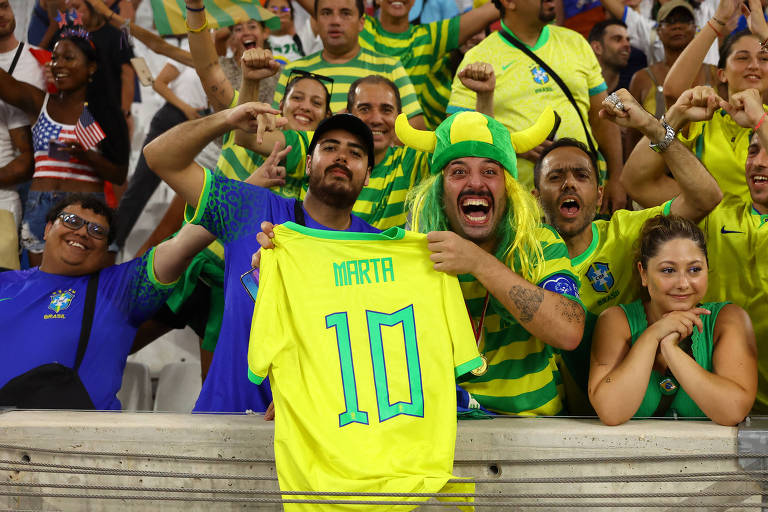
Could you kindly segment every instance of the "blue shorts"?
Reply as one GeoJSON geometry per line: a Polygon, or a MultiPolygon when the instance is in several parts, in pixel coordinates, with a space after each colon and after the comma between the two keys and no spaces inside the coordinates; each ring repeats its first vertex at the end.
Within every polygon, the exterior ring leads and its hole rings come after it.
{"type": "MultiPolygon", "coordinates": [[[[46,225],[46,217],[51,208],[71,194],[69,192],[53,191],[41,191],[29,190],[23,216],[21,234],[21,247],[32,253],[42,253],[44,248],[45,243],[43,239],[46,225]]],[[[104,201],[104,193],[93,193],[92,195],[104,201]]]]}

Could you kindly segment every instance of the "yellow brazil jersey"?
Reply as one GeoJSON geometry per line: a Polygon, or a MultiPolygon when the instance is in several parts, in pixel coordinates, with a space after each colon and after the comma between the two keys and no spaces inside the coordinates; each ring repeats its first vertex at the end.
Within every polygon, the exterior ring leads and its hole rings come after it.
{"type": "Polygon", "coordinates": [[[699,224],[706,235],[710,270],[708,289],[705,301],[730,301],[743,307],[749,314],[754,327],[758,351],[758,391],[754,409],[761,414],[768,413],[768,261],[768,215],[760,215],[749,200],[732,197],[725,200],[699,224]]]}
{"type": "MultiPolygon", "coordinates": [[[[562,381],[559,369],[560,357],[559,351],[532,336],[499,302],[489,296],[487,314],[482,317],[487,289],[471,275],[461,275],[459,278],[465,300],[476,326],[482,325],[481,351],[487,359],[489,367],[485,375],[463,378],[461,384],[484,408],[506,414],[529,415],[556,415],[564,413],[562,381]]],[[[578,302],[578,280],[573,272],[565,243],[552,228],[546,226],[538,229],[538,239],[543,246],[544,260],[537,285],[543,288],[559,292],[578,302]]]]}
{"type": "MultiPolygon", "coordinates": [[[[587,144],[586,134],[573,106],[552,78],[541,67],[510,43],[498,32],[494,32],[478,45],[468,51],[459,67],[459,71],[472,62],[482,61],[493,65],[497,86],[494,95],[494,117],[513,132],[530,127],[535,122],[545,106],[550,104],[562,119],[556,138],[571,137],[587,144]]],[[[591,96],[607,90],[600,67],[590,46],[580,34],[567,28],[547,24],[543,29],[537,43],[530,49],[553,69],[569,87],[589,130],[588,116],[591,96]]],[[[475,110],[477,95],[462,84],[457,74],[454,79],[448,109],[448,114],[463,110],[475,110]]],[[[533,189],[533,162],[520,158],[518,165],[520,180],[529,190],[533,189]]],[[[502,23],[502,30],[507,30],[502,23]]]]}
{"type": "Polygon", "coordinates": [[[750,137],[754,130],[740,126],[722,109],[715,112],[711,120],[692,123],[689,127],[688,136],[678,135],[679,139],[694,153],[717,181],[725,199],[732,196],[745,201],[750,201],[750,195],[745,176],[745,166],[750,137]]]}
{"type": "Polygon", "coordinates": [[[415,89],[429,128],[434,130],[446,116],[446,109],[451,90],[451,81],[442,70],[445,55],[459,46],[459,35],[460,21],[458,16],[449,19],[416,25],[410,24],[406,31],[399,33],[388,32],[382,26],[380,21],[366,14],[364,28],[359,37],[361,47],[399,59],[407,72],[415,89]]]}
{"type": "MultiPolygon", "coordinates": [[[[363,188],[351,212],[375,228],[383,230],[393,227],[405,227],[407,212],[405,205],[405,199],[408,192],[413,186],[429,175],[431,153],[423,152],[404,146],[388,147],[385,158],[372,169],[368,185],[363,188]]],[[[291,152],[294,158],[306,162],[306,151],[314,132],[300,132],[285,130],[286,143],[298,149],[291,152]]]]}
{"type": "Polygon", "coordinates": [[[273,107],[278,108],[279,104],[282,99],[292,69],[299,69],[333,78],[330,109],[333,113],[337,113],[347,108],[347,96],[351,84],[358,79],[373,74],[384,76],[396,84],[401,95],[402,111],[409,119],[422,113],[416,92],[407,73],[398,59],[374,52],[362,47],[357,56],[345,63],[330,63],[324,60],[321,51],[301,59],[290,62],[284,67],[275,90],[275,95],[273,101],[273,107]]]}
{"type": "MultiPolygon", "coordinates": [[[[275,452],[278,477],[282,491],[438,492],[451,477],[456,433],[455,377],[482,365],[456,277],[433,270],[425,236],[395,228],[383,233],[357,233],[315,230],[288,223],[275,227],[275,249],[262,253],[261,280],[253,317],[248,355],[249,379],[258,384],[269,374],[276,411],[275,452]]],[[[326,510],[359,510],[353,506],[334,505],[326,510]]],[[[318,510],[324,508],[301,506],[301,510],[318,510]]],[[[397,498],[414,501],[419,498],[397,498]]]]}
{"type": "Polygon", "coordinates": [[[568,404],[570,413],[587,412],[579,409],[577,404],[585,404],[592,337],[597,317],[607,308],[621,304],[628,304],[641,297],[641,286],[634,270],[634,260],[636,243],[643,225],[648,219],[660,214],[669,215],[672,201],[668,201],[662,205],[638,211],[619,210],[613,214],[610,220],[597,220],[592,223],[592,242],[583,253],[570,260],[581,284],[579,291],[580,297],[586,309],[586,317],[584,335],[578,348],[573,351],[563,351],[563,358],[570,374],[578,386],[578,390],[569,388],[568,404]],[[584,396],[578,396],[579,390],[584,396]]]}

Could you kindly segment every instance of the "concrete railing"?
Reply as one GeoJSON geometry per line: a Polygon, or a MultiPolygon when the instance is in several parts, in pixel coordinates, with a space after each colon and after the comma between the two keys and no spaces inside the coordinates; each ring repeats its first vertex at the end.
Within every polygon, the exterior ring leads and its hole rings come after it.
{"type": "MultiPolygon", "coordinates": [[[[256,416],[44,411],[11,411],[0,414],[0,509],[101,511],[106,510],[260,510],[281,508],[261,501],[280,499],[277,486],[273,455],[273,425],[256,416]],[[172,492],[191,488],[200,492],[172,492]]],[[[491,420],[460,421],[456,447],[455,475],[479,480],[476,486],[478,510],[560,510],[573,507],[582,510],[673,510],[724,510],[727,503],[741,510],[760,510],[762,486],[753,473],[746,473],[738,458],[739,430],[703,421],[641,420],[610,428],[593,419],[555,418],[498,418],[491,420]]],[[[752,429],[754,445],[765,441],[757,427],[752,429]]],[[[452,507],[422,506],[424,510],[457,510],[452,507]]]]}

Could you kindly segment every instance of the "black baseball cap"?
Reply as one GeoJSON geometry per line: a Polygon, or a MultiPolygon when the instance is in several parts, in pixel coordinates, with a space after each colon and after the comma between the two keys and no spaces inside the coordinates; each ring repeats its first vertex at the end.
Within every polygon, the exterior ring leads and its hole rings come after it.
{"type": "Polygon", "coordinates": [[[326,133],[333,130],[343,130],[361,139],[368,156],[368,164],[372,169],[374,166],[374,151],[373,136],[371,130],[363,121],[353,114],[345,113],[339,113],[331,116],[321,121],[313,136],[308,148],[308,154],[312,154],[317,143],[321,136],[326,133]]]}

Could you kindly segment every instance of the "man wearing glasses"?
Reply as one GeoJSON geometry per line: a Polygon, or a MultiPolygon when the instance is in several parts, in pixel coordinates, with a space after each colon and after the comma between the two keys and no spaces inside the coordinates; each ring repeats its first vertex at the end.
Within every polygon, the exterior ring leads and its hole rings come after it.
{"type": "Polygon", "coordinates": [[[283,97],[286,85],[292,69],[299,69],[335,78],[331,101],[331,112],[338,112],[345,108],[350,85],[357,79],[373,74],[382,75],[395,83],[399,90],[402,100],[402,109],[413,126],[424,127],[423,113],[414,87],[402,64],[398,59],[361,47],[359,37],[364,25],[364,9],[362,0],[317,0],[314,4],[314,16],[317,21],[318,32],[325,48],[321,51],[290,63],[284,67],[275,91],[273,107],[277,107],[283,97]]]}
{"type": "Polygon", "coordinates": [[[119,265],[105,266],[108,245],[114,237],[112,211],[100,200],[87,195],[72,194],[48,213],[44,237],[45,245],[40,267],[0,273],[0,323],[3,327],[3,342],[0,346],[0,404],[29,408],[63,408],[70,402],[42,397],[43,401],[29,402],[36,392],[30,381],[43,386],[50,386],[50,374],[46,372],[55,362],[67,369],[74,368],[90,402],[76,407],[102,410],[121,409],[116,394],[121,385],[124,366],[138,326],[153,314],[166,300],[190,258],[209,242],[208,233],[196,226],[185,227],[176,237],[161,244],[140,257],[119,265]],[[28,383],[23,395],[9,399],[9,391],[20,379],[28,383]],[[86,302],[91,302],[92,316],[86,315],[86,302]],[[95,296],[86,291],[95,286],[95,296]]]}

